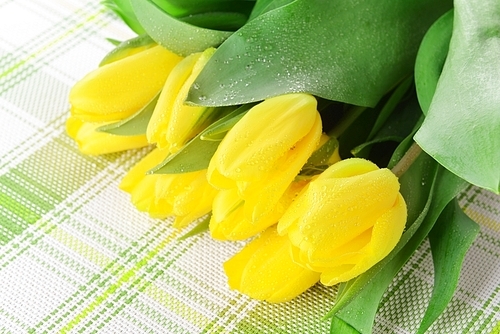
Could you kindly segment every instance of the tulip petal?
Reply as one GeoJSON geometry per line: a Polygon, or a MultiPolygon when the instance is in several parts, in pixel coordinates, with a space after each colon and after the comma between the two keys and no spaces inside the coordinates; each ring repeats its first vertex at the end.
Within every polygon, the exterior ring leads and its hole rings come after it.
{"type": "Polygon", "coordinates": [[[245,188],[241,193],[242,197],[247,203],[247,208],[251,208],[251,211],[247,209],[246,213],[248,218],[254,221],[272,211],[278,201],[297,175],[304,164],[317,146],[321,133],[321,118],[317,113],[315,121],[309,132],[303,139],[296,143],[293,149],[281,159],[277,159],[277,168],[273,172],[269,174],[265,182],[255,182],[245,188]],[[265,193],[265,198],[261,195],[265,193]]]}
{"type": "Polygon", "coordinates": [[[72,115],[90,122],[114,121],[123,119],[135,113],[147,104],[160,90],[173,67],[182,59],[159,45],[101,67],[88,74],[81,80],[75,84],[70,93],[69,100],[72,107],[71,111],[72,115]]]}
{"type": "Polygon", "coordinates": [[[212,215],[209,226],[211,232],[211,236],[215,239],[224,240],[243,240],[251,237],[259,233],[277,222],[281,213],[276,211],[254,222],[247,220],[244,211],[245,202],[238,196],[236,189],[225,190],[219,191],[213,202],[212,211],[212,215]]]}
{"type": "Polygon", "coordinates": [[[250,109],[246,115],[230,130],[220,145],[213,159],[220,173],[226,177],[236,180],[254,181],[261,179],[262,176],[280,166],[275,161],[294,148],[295,144],[309,133],[316,121],[316,100],[312,96],[305,94],[292,94],[266,100],[250,109]]]}
{"type": "Polygon", "coordinates": [[[137,164],[132,167],[122,180],[119,186],[119,188],[129,193],[141,179],[143,179],[147,171],[165,159],[168,154],[168,152],[157,149],[153,149],[150,153],[140,160],[137,164]]]}
{"type": "Polygon", "coordinates": [[[148,145],[147,139],[144,135],[128,136],[121,136],[95,131],[97,129],[106,123],[91,123],[85,122],[74,117],[71,117],[67,120],[66,127],[68,135],[74,139],[77,144],[80,151],[85,154],[90,155],[97,155],[106,154],[143,147],[148,145]]]}
{"type": "Polygon", "coordinates": [[[148,140],[153,143],[156,143],[159,148],[164,148],[169,149],[172,153],[178,151],[186,142],[192,138],[207,126],[209,122],[211,114],[217,114],[216,109],[196,106],[191,106],[184,104],[187,94],[195,79],[215,51],[215,48],[210,48],[201,53],[196,53],[187,57],[174,68],[165,83],[147,129],[148,140]]]}
{"type": "Polygon", "coordinates": [[[273,303],[287,301],[299,295],[317,282],[319,278],[319,273],[312,272],[294,263],[290,256],[289,249],[290,244],[287,238],[278,235],[275,228],[269,228],[258,238],[254,240],[224,264],[224,269],[228,278],[229,286],[255,299],[266,300],[273,303]]]}
{"type": "Polygon", "coordinates": [[[192,69],[202,53],[196,53],[185,58],[174,67],[166,80],[147,129],[147,135],[149,142],[157,144],[159,148],[169,148],[168,142],[166,140],[166,131],[167,133],[172,110],[176,99],[183,85],[191,74],[192,69]]]}

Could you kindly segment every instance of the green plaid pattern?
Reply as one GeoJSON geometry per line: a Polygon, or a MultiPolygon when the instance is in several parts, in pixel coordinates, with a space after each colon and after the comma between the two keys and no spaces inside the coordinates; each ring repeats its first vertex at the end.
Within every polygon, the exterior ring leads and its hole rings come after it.
{"type": "MultiPolygon", "coordinates": [[[[317,285],[292,302],[276,305],[252,300],[227,288],[221,264],[241,247],[243,243],[215,242],[206,233],[183,241],[176,240],[183,233],[172,228],[169,221],[154,220],[135,210],[126,194],[117,187],[125,172],[147,153],[148,149],[97,157],[82,156],[65,133],[65,120],[68,114],[67,96],[71,86],[86,73],[96,67],[100,59],[113,47],[105,38],[123,40],[132,36],[132,32],[97,1],[55,0],[0,0],[0,333],[328,333],[330,323],[321,318],[334,302],[336,289],[317,285]]],[[[428,333],[500,333],[500,217],[500,196],[471,187],[462,193],[460,201],[466,212],[482,225],[481,232],[467,256],[457,292],[445,312],[428,333]]],[[[433,278],[431,254],[428,244],[424,243],[399,274],[385,295],[376,320],[375,333],[413,333],[422,317],[432,289],[433,278]]]]}

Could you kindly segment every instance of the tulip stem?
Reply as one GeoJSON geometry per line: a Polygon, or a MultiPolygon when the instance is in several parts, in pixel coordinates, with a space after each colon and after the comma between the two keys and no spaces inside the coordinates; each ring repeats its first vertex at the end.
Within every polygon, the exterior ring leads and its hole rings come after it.
{"type": "Polygon", "coordinates": [[[354,106],[333,128],[328,134],[331,137],[339,138],[342,134],[367,108],[366,107],[354,106]]]}
{"type": "Polygon", "coordinates": [[[414,142],[407,151],[404,155],[399,161],[391,170],[399,179],[409,168],[418,157],[422,151],[421,147],[415,142],[414,142]]]}

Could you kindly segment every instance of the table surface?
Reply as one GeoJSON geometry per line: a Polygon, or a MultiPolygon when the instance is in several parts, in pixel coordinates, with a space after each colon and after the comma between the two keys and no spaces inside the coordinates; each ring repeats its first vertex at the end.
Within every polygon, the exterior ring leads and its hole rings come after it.
{"type": "MultiPolygon", "coordinates": [[[[85,74],[96,67],[102,57],[113,47],[105,38],[122,40],[132,37],[133,33],[98,1],[64,0],[0,0],[0,332],[25,333],[61,332],[146,333],[327,333],[330,323],[321,318],[334,303],[335,289],[317,285],[292,302],[276,305],[255,301],[228,289],[221,264],[241,247],[241,243],[215,242],[205,233],[180,242],[176,238],[184,233],[171,228],[169,221],[156,220],[136,211],[129,201],[128,195],[120,191],[117,186],[126,171],[146,153],[146,149],[96,157],[82,156],[64,130],[69,108],[67,98],[70,87],[85,74]]],[[[466,257],[458,289],[445,312],[431,328],[428,333],[491,333],[500,320],[500,196],[470,186],[460,196],[460,202],[466,213],[482,225],[480,234],[466,257]]],[[[422,316],[433,287],[433,271],[429,244],[425,242],[398,275],[384,297],[376,319],[374,333],[414,333],[422,316]]]]}

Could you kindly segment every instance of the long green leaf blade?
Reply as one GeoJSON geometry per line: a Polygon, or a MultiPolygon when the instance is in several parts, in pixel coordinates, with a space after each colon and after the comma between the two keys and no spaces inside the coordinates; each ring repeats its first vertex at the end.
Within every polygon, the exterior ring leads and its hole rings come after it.
{"type": "Polygon", "coordinates": [[[192,172],[202,170],[208,168],[209,162],[216,150],[220,142],[216,141],[207,141],[201,140],[199,136],[197,136],[189,142],[178,152],[170,156],[163,162],[149,171],[150,174],[175,174],[192,172]]]}
{"type": "Polygon", "coordinates": [[[134,114],[127,118],[123,120],[118,122],[105,125],[98,128],[97,131],[104,132],[116,135],[125,136],[134,136],[139,135],[146,134],[147,128],[157,102],[160,93],[158,93],[146,106],[134,114]]]}
{"type": "Polygon", "coordinates": [[[129,0],[105,0],[101,2],[107,7],[113,11],[135,32],[139,35],[146,33],[144,29],[141,25],[137,19],[132,8],[129,0]]]}
{"type": "Polygon", "coordinates": [[[453,31],[447,58],[426,118],[420,129],[414,137],[416,142],[430,155],[449,170],[471,183],[500,194],[500,40],[500,2],[496,0],[455,0],[453,31]]]}
{"type": "Polygon", "coordinates": [[[181,20],[186,23],[196,26],[210,29],[227,30],[231,31],[236,30],[245,24],[247,20],[247,16],[241,13],[229,12],[211,12],[207,13],[204,13],[192,15],[182,18],[181,20]]]}
{"type": "Polygon", "coordinates": [[[216,47],[219,45],[233,33],[231,32],[202,28],[185,23],[171,16],[163,10],[151,0],[130,0],[136,16],[146,31],[156,42],[177,54],[184,56],[197,52],[201,52],[210,47],[216,47]]]}
{"type": "Polygon", "coordinates": [[[455,200],[446,207],[429,234],[429,239],[433,257],[435,277],[434,280],[434,286],[430,302],[418,331],[418,334],[424,334],[430,326],[445,309],[452,297],[457,286],[463,261],[467,251],[470,247],[475,239],[479,231],[479,225],[466,215],[455,200]]]}
{"type": "Polygon", "coordinates": [[[294,1],[296,0],[257,0],[255,5],[252,11],[249,20],[253,19],[267,12],[285,5],[294,1]]]}
{"type": "Polygon", "coordinates": [[[436,21],[427,32],[420,45],[415,64],[415,83],[418,99],[423,112],[427,114],[430,105],[436,89],[438,81],[442,71],[448,52],[450,39],[451,39],[453,23],[453,10],[450,10],[436,21]]]}
{"type": "Polygon", "coordinates": [[[330,328],[330,334],[359,334],[359,332],[347,323],[341,319],[333,316],[330,328]]]}
{"type": "Polygon", "coordinates": [[[105,65],[121,59],[138,51],[136,50],[144,50],[148,48],[154,47],[156,44],[148,35],[144,34],[122,42],[118,42],[120,43],[100,61],[99,67],[105,65]]]}
{"type": "Polygon", "coordinates": [[[153,0],[154,2],[170,15],[179,18],[189,17],[189,16],[203,13],[218,12],[226,12],[230,11],[244,14],[248,16],[255,4],[255,0],[153,0]]]}
{"type": "Polygon", "coordinates": [[[382,97],[412,72],[418,45],[425,32],[434,21],[451,7],[452,1],[410,0],[405,1],[383,0],[379,1],[325,0],[296,0],[286,5],[267,12],[250,21],[223,43],[200,74],[187,97],[191,103],[208,106],[232,105],[262,100],[268,97],[295,92],[304,92],[328,99],[361,106],[375,106],[382,97]]]}
{"type": "Polygon", "coordinates": [[[207,214],[198,224],[185,234],[177,239],[179,241],[185,240],[191,237],[205,232],[209,230],[209,225],[211,218],[211,214],[207,214]]]}
{"type": "Polygon", "coordinates": [[[401,105],[386,119],[384,124],[380,126],[377,132],[375,132],[372,138],[366,142],[356,147],[351,151],[355,156],[359,156],[360,151],[362,153],[368,149],[374,144],[389,141],[401,142],[403,140],[409,135],[422,114],[415,96],[412,99],[401,105]]]}

